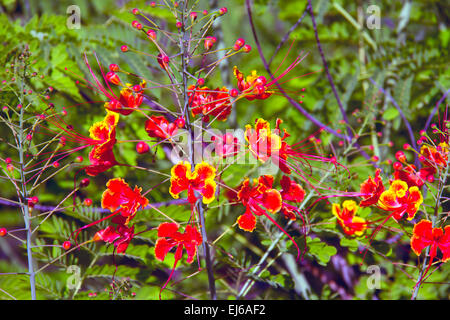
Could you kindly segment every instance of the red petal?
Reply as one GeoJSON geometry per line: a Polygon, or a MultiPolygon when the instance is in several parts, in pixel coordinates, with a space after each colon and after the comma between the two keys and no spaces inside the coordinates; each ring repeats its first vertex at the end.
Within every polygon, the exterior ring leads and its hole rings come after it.
{"type": "Polygon", "coordinates": [[[172,241],[170,241],[164,238],[159,238],[156,243],[155,246],[155,257],[159,260],[163,262],[167,254],[177,243],[172,241]]]}
{"type": "Polygon", "coordinates": [[[263,195],[262,201],[265,208],[271,213],[275,213],[279,211],[281,209],[282,205],[282,199],[281,195],[278,191],[274,189],[271,189],[266,191],[263,195]]]}
{"type": "Polygon", "coordinates": [[[427,220],[422,220],[414,226],[413,231],[413,235],[411,239],[411,247],[414,252],[419,256],[423,249],[433,243],[432,232],[432,222],[427,220]]]}
{"type": "Polygon", "coordinates": [[[175,223],[164,222],[166,223],[161,223],[158,227],[158,237],[174,237],[175,233],[178,231],[179,227],[179,225],[175,223]]]}
{"type": "Polygon", "coordinates": [[[255,229],[256,225],[256,218],[250,213],[244,213],[243,215],[239,216],[237,220],[239,227],[243,230],[251,232],[255,229]]]}
{"type": "Polygon", "coordinates": [[[450,259],[450,225],[447,225],[444,229],[444,234],[443,236],[438,243],[438,247],[439,247],[443,254],[442,260],[445,262],[446,261],[450,259]]]}

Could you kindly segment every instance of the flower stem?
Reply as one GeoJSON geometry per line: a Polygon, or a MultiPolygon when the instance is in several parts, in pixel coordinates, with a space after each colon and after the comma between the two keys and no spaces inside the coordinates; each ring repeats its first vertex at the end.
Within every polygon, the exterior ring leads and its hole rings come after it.
{"type": "MultiPolygon", "coordinates": [[[[190,137],[195,139],[192,129],[189,112],[189,100],[187,86],[188,77],[187,69],[189,57],[189,34],[184,27],[186,25],[187,17],[186,5],[187,0],[183,1],[182,18],[183,27],[181,31],[182,36],[180,46],[181,48],[182,70],[183,96],[184,104],[182,112],[184,115],[186,123],[186,127],[189,133],[190,137]]],[[[212,300],[217,300],[214,275],[212,265],[205,224],[204,211],[201,201],[197,201],[197,209],[199,216],[201,226],[202,244],[205,261],[208,277],[210,296],[212,300]]],[[[194,150],[193,143],[188,143],[189,147],[189,156],[192,169],[195,164],[194,150]]]]}
{"type": "MultiPolygon", "coordinates": [[[[32,252],[32,230],[28,205],[28,192],[26,186],[26,184],[24,154],[24,108],[21,108],[19,116],[18,144],[19,157],[20,163],[19,163],[21,187],[20,196],[20,200],[22,212],[24,219],[25,227],[27,235],[26,238],[26,246],[28,266],[28,273],[30,277],[30,281],[31,299],[36,301],[36,290],[35,275],[32,252]]],[[[21,104],[24,104],[23,97],[23,79],[22,81],[21,100],[21,104]]],[[[27,69],[24,67],[24,76],[27,69]]]]}

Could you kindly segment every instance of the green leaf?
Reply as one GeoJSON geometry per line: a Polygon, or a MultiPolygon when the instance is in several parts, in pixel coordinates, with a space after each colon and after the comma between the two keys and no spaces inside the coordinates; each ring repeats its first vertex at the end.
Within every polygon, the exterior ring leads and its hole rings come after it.
{"type": "Polygon", "coordinates": [[[399,111],[394,107],[390,108],[389,108],[384,112],[383,116],[383,120],[384,119],[388,121],[393,120],[399,116],[399,111]]]}
{"type": "Polygon", "coordinates": [[[331,257],[337,253],[337,249],[333,246],[328,245],[324,242],[323,242],[318,238],[316,238],[312,239],[311,237],[307,237],[307,243],[308,253],[317,258],[318,259],[318,263],[324,266],[326,266],[329,261],[331,257]]]}
{"type": "Polygon", "coordinates": [[[345,238],[341,238],[340,243],[341,246],[344,247],[348,247],[350,251],[355,252],[358,248],[358,241],[355,239],[350,239],[343,237],[345,238]]]}

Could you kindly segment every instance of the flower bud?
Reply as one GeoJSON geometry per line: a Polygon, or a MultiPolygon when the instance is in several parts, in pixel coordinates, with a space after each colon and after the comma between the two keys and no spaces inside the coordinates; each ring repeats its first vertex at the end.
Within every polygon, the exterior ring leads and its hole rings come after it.
{"type": "Polygon", "coordinates": [[[5,237],[7,234],[8,233],[6,228],[0,228],[0,237],[5,237]]]}
{"type": "Polygon", "coordinates": [[[119,66],[116,64],[111,64],[109,65],[109,69],[111,72],[115,72],[119,70],[119,66]]]}
{"type": "Polygon", "coordinates": [[[402,163],[405,163],[406,161],[406,157],[403,151],[399,151],[395,154],[395,158],[402,163]]]}
{"type": "Polygon", "coordinates": [[[175,122],[174,122],[177,127],[182,128],[185,126],[185,119],[182,117],[180,117],[176,119],[175,122]]]}
{"type": "Polygon", "coordinates": [[[79,183],[80,188],[84,188],[88,186],[89,186],[90,182],[90,179],[89,178],[85,178],[81,180],[80,185],[79,183]]]}
{"type": "Polygon", "coordinates": [[[112,83],[116,85],[119,85],[121,81],[117,74],[111,71],[107,73],[106,76],[107,81],[112,83]]]}
{"type": "Polygon", "coordinates": [[[252,47],[250,45],[246,45],[243,47],[243,51],[246,53],[249,53],[251,51],[252,47]]]}
{"type": "Polygon", "coordinates": [[[156,40],[156,32],[154,30],[150,29],[147,31],[148,38],[149,37],[151,39],[156,40]]]}
{"type": "Polygon", "coordinates": [[[150,148],[148,144],[142,141],[139,141],[136,146],[136,150],[138,154],[144,154],[150,151],[150,148]]]}
{"type": "Polygon", "coordinates": [[[205,79],[203,78],[199,78],[197,81],[197,86],[203,86],[205,82],[205,79]]]}
{"type": "Polygon", "coordinates": [[[121,45],[121,51],[123,52],[127,52],[128,50],[128,46],[127,45],[123,45],[122,47],[121,45]]]}
{"type": "Polygon", "coordinates": [[[82,160],[84,160],[82,156],[78,156],[75,158],[75,162],[80,163],[84,161],[82,160]]]}
{"type": "Polygon", "coordinates": [[[91,206],[93,202],[92,199],[88,198],[84,199],[84,205],[87,206],[91,206]]]}
{"type": "Polygon", "coordinates": [[[62,245],[62,247],[66,250],[70,249],[71,245],[71,242],[69,241],[65,241],[62,245]]]}
{"type": "Polygon", "coordinates": [[[396,170],[401,170],[402,168],[402,164],[399,162],[394,162],[393,165],[393,169],[396,170]]]}

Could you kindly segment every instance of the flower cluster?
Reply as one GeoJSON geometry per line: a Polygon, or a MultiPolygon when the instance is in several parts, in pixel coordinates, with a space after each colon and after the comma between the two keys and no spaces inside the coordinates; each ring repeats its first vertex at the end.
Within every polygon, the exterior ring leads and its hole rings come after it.
{"type": "MultiPolygon", "coordinates": [[[[107,188],[103,193],[101,202],[102,208],[108,209],[113,213],[106,218],[112,218],[111,222],[117,225],[115,226],[110,226],[97,232],[94,237],[94,241],[98,241],[101,240],[113,244],[117,251],[117,253],[124,253],[134,236],[134,225],[130,227],[129,226],[130,221],[135,217],[138,210],[146,207],[149,203],[148,199],[141,195],[141,188],[137,187],[137,186],[133,189],[121,178],[110,179],[106,184],[107,188]]],[[[89,225],[90,226],[104,220],[105,218],[89,225]]]]}

